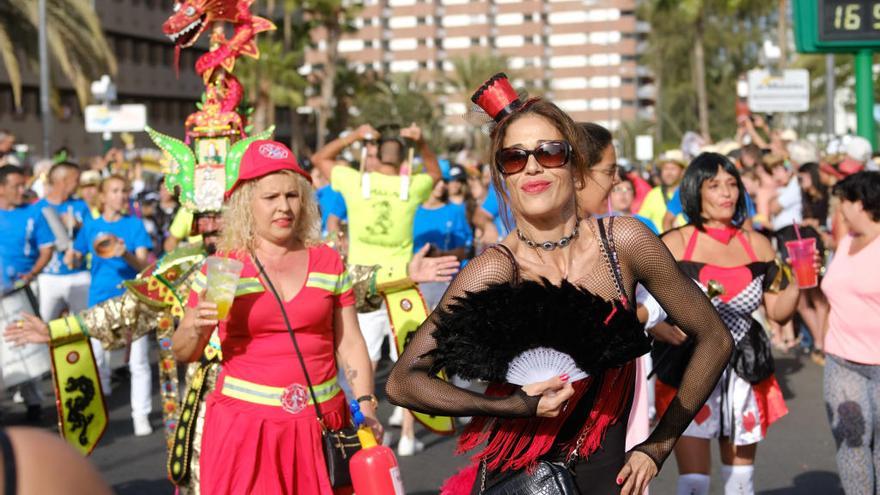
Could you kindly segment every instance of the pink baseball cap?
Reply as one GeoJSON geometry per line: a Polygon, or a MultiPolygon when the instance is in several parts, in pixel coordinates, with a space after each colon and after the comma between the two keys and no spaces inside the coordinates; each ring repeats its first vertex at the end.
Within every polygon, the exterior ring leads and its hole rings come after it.
{"type": "Polygon", "coordinates": [[[228,199],[239,185],[246,181],[260,178],[269,174],[284,170],[289,170],[306,178],[311,184],[312,178],[305,170],[300,167],[294,154],[289,148],[280,142],[268,140],[259,140],[251,143],[246,150],[240,162],[238,178],[232,186],[225,192],[225,199],[228,199]]]}
{"type": "Polygon", "coordinates": [[[847,156],[842,162],[838,164],[838,169],[846,176],[854,174],[863,170],[864,168],[864,162],[859,161],[849,156],[847,156]]]}

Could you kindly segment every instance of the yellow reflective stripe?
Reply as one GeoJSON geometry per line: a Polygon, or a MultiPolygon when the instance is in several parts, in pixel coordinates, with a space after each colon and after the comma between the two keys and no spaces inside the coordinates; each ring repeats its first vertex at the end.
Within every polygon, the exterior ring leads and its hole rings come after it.
{"type": "Polygon", "coordinates": [[[328,291],[328,292],[335,293],[336,287],[336,283],[329,283],[325,281],[318,280],[314,280],[310,278],[306,283],[306,287],[315,288],[328,291]]]}
{"type": "Polygon", "coordinates": [[[261,282],[258,278],[243,278],[239,280],[236,290],[236,296],[258,293],[266,291],[261,282]]]}
{"type": "Polygon", "coordinates": [[[352,280],[350,276],[346,270],[340,277],[340,280],[338,285],[336,295],[341,294],[346,292],[352,290],[353,284],[352,280]]]}
{"type": "MultiPolygon", "coordinates": [[[[226,375],[221,393],[227,396],[248,402],[272,406],[281,406],[281,398],[286,389],[281,387],[266,386],[226,375]]],[[[320,403],[326,402],[342,391],[335,376],[328,381],[314,386],[315,395],[320,403]]],[[[309,404],[313,403],[310,396],[309,404]]]]}
{"type": "Polygon", "coordinates": [[[326,290],[337,296],[352,289],[352,281],[347,271],[340,274],[330,274],[314,272],[310,273],[305,287],[311,287],[326,290]]]}
{"type": "MultiPolygon", "coordinates": [[[[263,292],[265,289],[258,278],[241,278],[238,282],[236,289],[236,296],[258,293],[263,292]]],[[[199,293],[207,287],[207,276],[203,273],[199,272],[195,276],[192,282],[191,289],[199,293]]]]}
{"type": "Polygon", "coordinates": [[[207,278],[205,274],[200,271],[195,274],[192,282],[191,287],[193,291],[200,292],[207,287],[207,278]]]}
{"type": "Polygon", "coordinates": [[[248,402],[271,406],[281,406],[280,394],[267,394],[255,391],[251,391],[229,382],[227,377],[222,390],[223,395],[248,402]]]}

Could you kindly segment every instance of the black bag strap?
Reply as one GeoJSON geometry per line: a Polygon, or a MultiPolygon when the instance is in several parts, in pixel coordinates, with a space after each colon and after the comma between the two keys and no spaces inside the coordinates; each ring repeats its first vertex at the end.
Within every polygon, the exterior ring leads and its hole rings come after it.
{"type": "Polygon", "coordinates": [[[3,493],[6,495],[16,495],[18,486],[16,462],[15,452],[12,445],[5,428],[0,428],[0,452],[2,452],[2,459],[4,479],[4,483],[5,487],[3,493]]]}
{"type": "Polygon", "coordinates": [[[489,247],[490,249],[494,249],[500,252],[508,258],[512,265],[514,270],[514,282],[518,284],[521,282],[519,268],[519,266],[516,260],[512,251],[504,244],[499,243],[489,247]]]}
{"type": "Polygon", "coordinates": [[[613,239],[613,227],[614,215],[608,217],[608,226],[607,233],[603,219],[597,219],[597,224],[599,231],[600,237],[606,256],[608,262],[610,266],[619,298],[625,308],[629,309],[628,299],[623,290],[624,286],[617,253],[613,239]]]}
{"type": "Polygon", "coordinates": [[[309,376],[304,360],[284,306],[284,304],[279,294],[275,288],[268,275],[255,253],[250,253],[278,304],[287,329],[297,354],[298,359],[302,368],[316,412],[319,422],[324,430],[326,428],[324,421],[324,417],[320,407],[309,376]]]}

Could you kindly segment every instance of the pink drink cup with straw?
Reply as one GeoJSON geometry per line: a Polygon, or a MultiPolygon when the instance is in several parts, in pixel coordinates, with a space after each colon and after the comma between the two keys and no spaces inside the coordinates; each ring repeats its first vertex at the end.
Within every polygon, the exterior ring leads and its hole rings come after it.
{"type": "Polygon", "coordinates": [[[802,238],[797,223],[794,226],[798,239],[791,241],[785,243],[789,256],[792,268],[796,276],[799,288],[804,289],[815,288],[818,284],[818,274],[815,267],[814,262],[816,251],[816,238],[802,238]]]}

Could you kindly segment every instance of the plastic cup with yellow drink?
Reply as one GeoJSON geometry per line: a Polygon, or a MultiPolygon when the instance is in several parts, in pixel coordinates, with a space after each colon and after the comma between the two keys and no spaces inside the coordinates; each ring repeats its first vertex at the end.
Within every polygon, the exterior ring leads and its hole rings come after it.
{"type": "Polygon", "coordinates": [[[205,299],[217,305],[218,320],[223,321],[227,320],[235,295],[238,282],[243,266],[241,262],[228,258],[216,256],[212,256],[207,258],[207,285],[205,299]]]}

